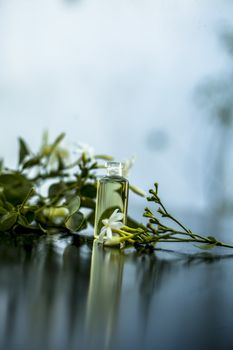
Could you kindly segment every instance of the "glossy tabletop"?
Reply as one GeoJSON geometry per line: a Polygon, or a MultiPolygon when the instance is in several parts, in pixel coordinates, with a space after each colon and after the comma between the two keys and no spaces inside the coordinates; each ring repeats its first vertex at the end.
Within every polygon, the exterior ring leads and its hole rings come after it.
{"type": "Polygon", "coordinates": [[[68,237],[60,235],[36,238],[30,235],[13,238],[4,233],[0,241],[0,350],[29,350],[118,349],[156,349],[160,350],[213,349],[233,349],[233,251],[220,248],[207,253],[198,250],[194,247],[164,245],[150,254],[139,253],[133,249],[122,251],[102,247],[90,240],[82,242],[77,236],[68,237]]]}

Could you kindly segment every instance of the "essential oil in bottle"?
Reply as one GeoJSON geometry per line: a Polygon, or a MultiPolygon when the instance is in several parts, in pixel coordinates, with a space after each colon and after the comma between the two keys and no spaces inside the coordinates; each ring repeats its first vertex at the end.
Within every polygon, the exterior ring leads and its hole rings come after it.
{"type": "Polygon", "coordinates": [[[127,224],[127,217],[128,197],[129,181],[122,176],[122,171],[123,165],[119,162],[106,162],[107,171],[107,175],[98,180],[97,185],[97,196],[96,203],[95,220],[94,237],[98,239],[100,231],[103,226],[102,219],[108,219],[116,209],[119,209],[119,212],[123,213],[123,224],[127,224]]]}

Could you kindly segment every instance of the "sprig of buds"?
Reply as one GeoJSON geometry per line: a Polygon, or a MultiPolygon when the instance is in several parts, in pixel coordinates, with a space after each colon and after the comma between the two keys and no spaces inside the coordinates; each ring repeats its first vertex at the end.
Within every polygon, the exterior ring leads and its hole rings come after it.
{"type": "Polygon", "coordinates": [[[212,236],[204,236],[193,232],[189,229],[171,214],[168,211],[158,195],[158,183],[154,183],[154,189],[149,189],[150,196],[147,198],[148,202],[153,202],[158,207],[155,213],[147,207],[144,210],[143,216],[148,219],[147,225],[132,229],[128,226],[121,227],[121,230],[114,230],[118,235],[118,239],[110,240],[104,243],[107,245],[118,245],[127,247],[132,245],[137,248],[146,247],[152,248],[157,244],[161,242],[174,243],[184,242],[187,243],[198,243],[197,247],[201,249],[211,249],[217,246],[233,248],[233,245],[220,241],[212,236]],[[167,225],[167,221],[175,224],[175,228],[167,225]],[[161,216],[159,217],[155,214],[157,213],[161,216]]]}

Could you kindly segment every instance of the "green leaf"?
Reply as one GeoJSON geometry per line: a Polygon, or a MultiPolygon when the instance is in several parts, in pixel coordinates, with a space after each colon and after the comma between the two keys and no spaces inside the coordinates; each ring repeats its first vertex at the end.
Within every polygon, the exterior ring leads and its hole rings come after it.
{"type": "Polygon", "coordinates": [[[76,196],[69,200],[69,201],[66,205],[66,206],[69,210],[69,217],[71,216],[78,211],[80,207],[81,201],[79,196],[76,196]]]}
{"type": "Polygon", "coordinates": [[[42,158],[41,154],[40,156],[36,156],[30,159],[23,164],[23,169],[27,169],[32,167],[40,165],[40,163],[42,158]]]}
{"type": "Polygon", "coordinates": [[[10,213],[8,213],[2,216],[0,220],[0,231],[4,232],[9,230],[13,227],[17,220],[18,214],[14,212],[10,213]]]}
{"type": "Polygon", "coordinates": [[[91,224],[93,226],[94,226],[95,218],[95,212],[96,211],[92,210],[87,217],[87,222],[91,224]]]}
{"type": "Polygon", "coordinates": [[[11,203],[6,201],[4,207],[5,207],[7,211],[13,211],[15,208],[11,203]]]}
{"type": "Polygon", "coordinates": [[[65,227],[72,232],[76,232],[81,229],[85,221],[84,215],[80,212],[76,212],[68,218],[65,222],[65,227]]]}
{"type": "Polygon", "coordinates": [[[19,224],[24,227],[29,227],[29,224],[26,217],[22,215],[19,215],[18,220],[18,224],[19,224]]]}
{"type": "Polygon", "coordinates": [[[5,208],[1,207],[0,208],[0,216],[2,216],[6,214],[7,212],[7,210],[5,208]]]}
{"type": "Polygon", "coordinates": [[[85,185],[81,188],[81,192],[80,190],[82,196],[90,198],[96,198],[96,194],[97,190],[95,185],[91,184],[87,184],[85,185]]]}
{"type": "Polygon", "coordinates": [[[57,170],[60,171],[64,169],[65,169],[65,161],[64,163],[63,159],[59,153],[57,156],[58,163],[58,167],[57,170]]]}
{"type": "Polygon", "coordinates": [[[35,218],[35,213],[31,210],[30,210],[25,213],[27,214],[24,214],[25,218],[27,219],[28,223],[31,223],[35,218]]]}
{"type": "MultiPolygon", "coordinates": [[[[31,189],[32,185],[31,183],[24,175],[17,173],[13,174],[4,174],[0,175],[0,185],[3,189],[3,193],[7,202],[8,202],[12,205],[17,205],[23,202],[23,201],[31,189]]],[[[1,198],[3,198],[2,195],[1,198]]]]}
{"type": "Polygon", "coordinates": [[[81,206],[87,208],[91,209],[95,209],[96,205],[95,201],[94,200],[87,197],[86,198],[82,197],[82,199],[81,206]]]}
{"type": "Polygon", "coordinates": [[[1,174],[4,168],[4,163],[3,159],[0,159],[0,174],[1,174]]]}
{"type": "Polygon", "coordinates": [[[13,211],[15,208],[14,207],[11,203],[7,202],[5,197],[3,193],[0,193],[0,207],[4,208],[7,211],[13,211]]]}
{"type": "Polygon", "coordinates": [[[58,182],[60,183],[55,183],[50,186],[49,189],[48,193],[49,197],[54,197],[58,195],[58,194],[62,194],[67,188],[66,184],[63,182],[58,182]]]}
{"type": "Polygon", "coordinates": [[[27,145],[23,139],[21,138],[19,138],[19,162],[18,160],[19,165],[22,164],[26,157],[31,153],[27,145]]]}

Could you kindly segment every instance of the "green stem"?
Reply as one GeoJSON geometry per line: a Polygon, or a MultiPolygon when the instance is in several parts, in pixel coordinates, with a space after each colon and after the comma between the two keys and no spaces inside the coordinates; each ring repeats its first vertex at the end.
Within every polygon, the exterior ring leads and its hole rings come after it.
{"type": "Polygon", "coordinates": [[[143,233],[145,231],[143,229],[139,228],[132,228],[128,226],[123,226],[122,229],[128,231],[126,232],[130,232],[135,233],[133,232],[137,233],[139,232],[143,233]]]}
{"type": "Polygon", "coordinates": [[[44,180],[54,178],[64,177],[68,177],[71,175],[67,173],[62,173],[57,171],[53,171],[51,172],[46,174],[42,174],[40,173],[36,176],[35,177],[30,179],[30,181],[35,182],[44,180]]]}
{"type": "Polygon", "coordinates": [[[180,227],[184,229],[184,231],[190,234],[190,231],[182,224],[176,219],[171,215],[170,214],[166,212],[168,217],[169,218],[173,221],[177,223],[180,227]]]}
{"type": "Polygon", "coordinates": [[[220,246],[229,248],[233,248],[233,244],[229,244],[222,242],[218,242],[217,241],[216,246],[220,246]]]}
{"type": "MultiPolygon", "coordinates": [[[[201,239],[182,239],[176,238],[168,239],[151,237],[150,241],[149,239],[144,243],[161,242],[167,242],[172,243],[176,242],[180,243],[185,242],[204,243],[210,243],[207,237],[205,242],[201,239]]],[[[224,243],[224,242],[217,241],[215,245],[218,246],[225,247],[233,249],[233,244],[224,243]]]]}
{"type": "Polygon", "coordinates": [[[30,197],[31,195],[35,193],[34,188],[31,188],[30,190],[23,201],[19,207],[19,213],[21,213],[26,203],[30,197]]]}
{"type": "Polygon", "coordinates": [[[172,239],[151,239],[151,242],[155,241],[158,242],[191,242],[204,243],[204,242],[200,240],[190,239],[179,239],[174,238],[172,239]]]}
{"type": "MultiPolygon", "coordinates": [[[[169,229],[163,232],[165,233],[169,233],[169,234],[174,236],[175,235],[181,235],[188,236],[194,239],[194,240],[197,239],[202,240],[204,242],[209,242],[210,240],[206,237],[199,235],[195,233],[179,231],[176,231],[170,228],[167,228],[169,229]]],[[[161,235],[160,235],[161,238],[165,237],[161,235]]]]}

